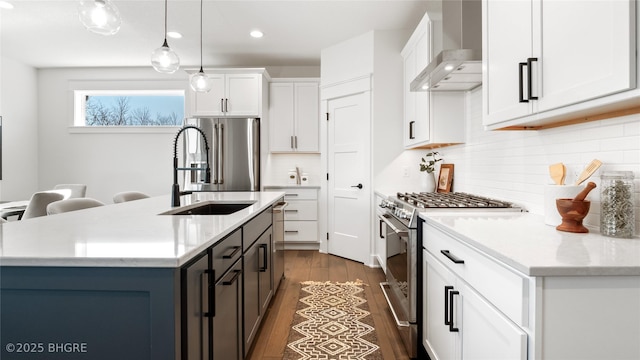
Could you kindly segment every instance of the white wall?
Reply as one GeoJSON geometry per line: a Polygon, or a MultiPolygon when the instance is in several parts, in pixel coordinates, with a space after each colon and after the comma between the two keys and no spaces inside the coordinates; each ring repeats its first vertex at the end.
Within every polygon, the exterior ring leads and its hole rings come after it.
{"type": "Polygon", "coordinates": [[[69,82],[84,80],[90,81],[103,80],[109,81],[122,80],[133,82],[137,80],[154,80],[160,82],[168,80],[182,80],[186,89],[188,79],[184,73],[169,75],[160,74],[149,68],[102,68],[44,69],[38,71],[38,137],[39,147],[38,156],[39,162],[38,189],[48,189],[59,183],[83,183],[88,185],[87,196],[95,198],[106,203],[111,203],[113,194],[121,191],[136,190],[153,195],[169,194],[172,182],[172,150],[173,138],[178,129],[163,133],[70,133],[68,128],[73,121],[72,94],[69,82]]]}
{"type": "Polygon", "coordinates": [[[38,107],[37,78],[37,71],[10,58],[2,57],[0,71],[0,95],[2,123],[2,164],[3,168],[0,192],[0,200],[21,200],[28,199],[38,186],[38,166],[39,162],[38,153],[39,147],[38,140],[37,111],[38,107]]]}
{"type": "MultiPolygon", "coordinates": [[[[640,114],[537,131],[483,131],[481,114],[482,97],[481,88],[469,93],[468,99],[469,115],[466,125],[466,144],[436,149],[443,155],[445,163],[455,164],[453,190],[472,193],[516,202],[534,214],[544,214],[544,185],[552,183],[548,173],[548,165],[562,161],[568,168],[567,183],[571,183],[593,158],[601,159],[603,165],[590,180],[599,185],[602,171],[613,170],[633,171],[635,176],[636,230],[640,228],[640,114]]],[[[419,166],[420,158],[429,150],[408,150],[401,155],[389,166],[388,173],[396,173],[397,182],[387,182],[385,191],[391,193],[398,191],[415,191],[420,189],[420,177],[419,166]],[[401,176],[404,167],[408,167],[410,177],[405,178],[401,176]]],[[[588,196],[592,203],[586,223],[595,226],[599,225],[599,187],[588,196]]]]}

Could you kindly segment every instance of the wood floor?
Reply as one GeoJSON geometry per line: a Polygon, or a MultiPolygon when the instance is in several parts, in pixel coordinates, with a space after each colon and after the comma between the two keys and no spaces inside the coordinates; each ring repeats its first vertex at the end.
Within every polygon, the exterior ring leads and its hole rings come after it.
{"type": "Polygon", "coordinates": [[[316,251],[306,251],[286,250],[285,255],[285,276],[270,306],[250,353],[247,358],[251,360],[281,360],[285,348],[290,326],[295,310],[299,295],[299,288],[297,284],[304,280],[323,281],[336,281],[340,282],[360,280],[370,286],[365,286],[365,292],[369,307],[372,314],[379,342],[381,352],[385,360],[404,360],[409,358],[395,327],[395,324],[381,289],[379,283],[385,280],[383,271],[379,268],[370,268],[360,263],[334,256],[320,253],[316,251]]]}

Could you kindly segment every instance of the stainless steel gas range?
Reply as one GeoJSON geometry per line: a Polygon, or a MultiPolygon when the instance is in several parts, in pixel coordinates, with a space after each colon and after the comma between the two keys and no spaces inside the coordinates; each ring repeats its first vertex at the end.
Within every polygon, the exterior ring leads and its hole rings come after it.
{"type": "Polygon", "coordinates": [[[421,267],[422,242],[418,234],[418,213],[426,211],[476,211],[480,210],[523,211],[520,207],[508,202],[465,193],[402,193],[398,192],[395,198],[391,197],[383,200],[378,206],[385,210],[378,214],[380,237],[385,237],[386,247],[386,282],[380,284],[387,300],[408,353],[411,358],[416,358],[418,350],[418,322],[420,309],[417,305],[422,297],[417,290],[422,271],[421,267]]]}

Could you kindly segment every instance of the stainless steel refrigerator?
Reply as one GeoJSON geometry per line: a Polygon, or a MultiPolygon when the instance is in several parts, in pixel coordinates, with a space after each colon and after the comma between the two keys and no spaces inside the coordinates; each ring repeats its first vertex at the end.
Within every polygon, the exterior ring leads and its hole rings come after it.
{"type": "MultiPolygon", "coordinates": [[[[202,118],[185,118],[185,125],[194,125],[200,128],[206,135],[209,147],[209,159],[211,171],[211,183],[205,183],[205,171],[184,171],[184,190],[199,191],[260,191],[260,118],[202,118]]],[[[185,167],[202,168],[206,167],[206,157],[204,141],[199,133],[195,131],[185,131],[184,136],[183,159],[185,167]]]]}

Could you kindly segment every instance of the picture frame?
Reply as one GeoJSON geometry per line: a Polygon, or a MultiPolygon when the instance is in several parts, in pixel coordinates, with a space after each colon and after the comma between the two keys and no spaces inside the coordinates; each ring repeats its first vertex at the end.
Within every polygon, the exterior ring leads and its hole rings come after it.
{"type": "Polygon", "coordinates": [[[437,188],[437,193],[447,193],[451,192],[454,170],[454,164],[442,164],[440,168],[440,172],[438,177],[437,188]]]}

